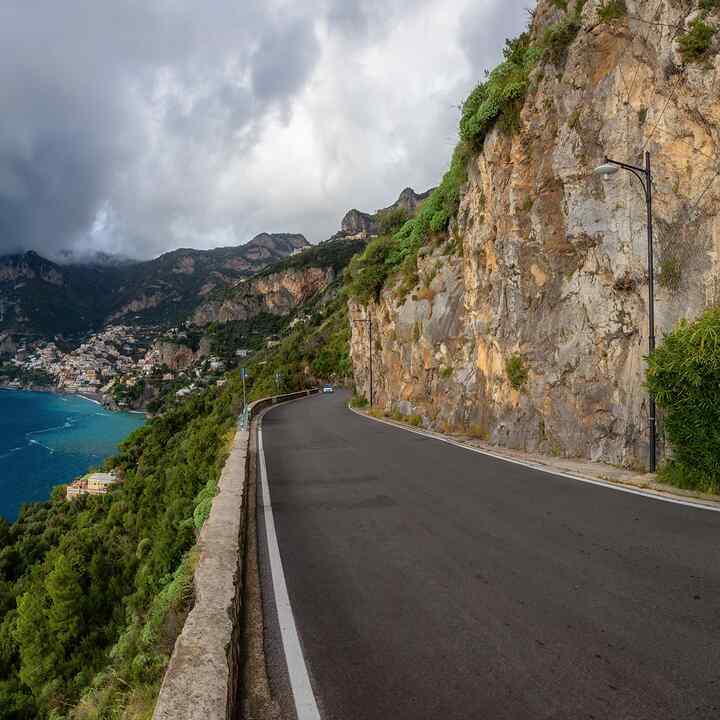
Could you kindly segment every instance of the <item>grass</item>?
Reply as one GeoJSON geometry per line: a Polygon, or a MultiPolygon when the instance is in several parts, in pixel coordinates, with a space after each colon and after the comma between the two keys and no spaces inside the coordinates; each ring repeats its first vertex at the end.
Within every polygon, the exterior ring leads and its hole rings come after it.
{"type": "Polygon", "coordinates": [[[517,390],[521,390],[526,385],[528,378],[528,370],[522,358],[519,354],[513,354],[506,362],[505,368],[508,379],[512,387],[517,390]]]}
{"type": "Polygon", "coordinates": [[[621,19],[627,15],[627,8],[625,0],[606,0],[598,9],[598,15],[601,21],[607,23],[621,19]]]}
{"type": "Polygon", "coordinates": [[[351,407],[362,409],[367,408],[369,403],[366,397],[361,395],[353,394],[350,403],[351,407]]]}
{"type": "Polygon", "coordinates": [[[682,280],[682,273],[681,264],[679,260],[675,258],[671,258],[660,261],[660,270],[658,276],[658,283],[663,287],[676,292],[679,288],[682,280]]]}
{"type": "Polygon", "coordinates": [[[702,61],[707,57],[712,46],[713,38],[716,32],[716,28],[708,23],[702,18],[697,18],[692,21],[688,30],[677,38],[683,60],[687,63],[694,63],[702,61]]]}
{"type": "Polygon", "coordinates": [[[720,484],[717,479],[711,477],[681,463],[670,461],[662,466],[658,472],[658,479],[662,482],[683,489],[692,490],[710,494],[720,494],[720,484]]]}

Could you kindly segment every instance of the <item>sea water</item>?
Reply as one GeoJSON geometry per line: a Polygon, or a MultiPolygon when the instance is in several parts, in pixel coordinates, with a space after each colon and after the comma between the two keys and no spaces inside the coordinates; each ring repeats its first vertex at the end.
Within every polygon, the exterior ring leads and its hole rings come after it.
{"type": "Polygon", "coordinates": [[[82,475],[116,451],[119,444],[135,429],[145,422],[144,414],[110,412],[94,401],[77,396],[7,390],[0,390],[0,515],[11,521],[15,520],[23,503],[47,500],[55,485],[69,482],[82,475]]]}

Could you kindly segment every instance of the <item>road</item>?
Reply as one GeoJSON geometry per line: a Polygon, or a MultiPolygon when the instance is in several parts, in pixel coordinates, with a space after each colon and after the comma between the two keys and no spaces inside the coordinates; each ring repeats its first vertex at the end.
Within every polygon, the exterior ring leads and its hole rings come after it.
{"type": "MultiPolygon", "coordinates": [[[[274,523],[290,601],[308,673],[323,720],[611,719],[616,720],[717,719],[720,715],[720,514],[611,490],[511,464],[357,416],[344,406],[348,396],[319,396],[275,408],[262,419],[262,434],[274,523]]],[[[295,715],[274,603],[274,592],[263,522],[261,566],[266,622],[266,653],[271,683],[289,719],[295,715]]]]}

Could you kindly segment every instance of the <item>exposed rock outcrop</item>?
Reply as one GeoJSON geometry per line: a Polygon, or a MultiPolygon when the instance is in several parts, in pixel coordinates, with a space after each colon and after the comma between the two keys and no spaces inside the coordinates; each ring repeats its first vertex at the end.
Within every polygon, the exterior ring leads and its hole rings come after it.
{"type": "MultiPolygon", "coordinates": [[[[596,2],[585,3],[580,31],[562,59],[537,66],[520,115],[519,129],[510,136],[497,127],[486,137],[482,151],[471,162],[466,190],[447,245],[424,248],[418,263],[420,282],[403,303],[391,283],[369,309],[375,328],[374,360],[376,404],[422,415],[427,426],[474,432],[502,445],[628,465],[645,464],[648,438],[647,392],[642,388],[648,339],[645,203],[637,180],[626,172],[605,183],[591,171],[606,156],[639,164],[643,148],[651,152],[654,171],[658,334],[720,300],[720,101],[720,58],[714,53],[705,63],[682,65],[675,32],[688,22],[690,6],[676,2],[649,3],[627,0],[628,16],[610,24],[599,21],[596,2]],[[508,361],[528,372],[511,384],[508,361]]],[[[366,324],[353,323],[352,347],[356,384],[367,395],[369,350],[366,324]]],[[[540,38],[546,26],[564,17],[558,3],[540,0],[533,24],[533,36],[540,38]]]]}
{"type": "Polygon", "coordinates": [[[354,209],[348,211],[342,220],[340,234],[349,237],[367,238],[380,233],[380,214],[398,208],[404,209],[409,215],[413,215],[422,201],[431,194],[432,189],[420,194],[416,193],[413,189],[408,187],[401,192],[396,202],[371,214],[354,209]]]}
{"type": "Polygon", "coordinates": [[[335,273],[332,267],[308,267],[301,269],[292,269],[281,272],[256,277],[240,283],[227,293],[228,297],[209,301],[200,306],[193,315],[192,323],[199,326],[205,326],[212,322],[226,322],[236,320],[246,320],[262,313],[267,313],[280,316],[288,314],[299,305],[326,289],[335,278],[335,273]]]}

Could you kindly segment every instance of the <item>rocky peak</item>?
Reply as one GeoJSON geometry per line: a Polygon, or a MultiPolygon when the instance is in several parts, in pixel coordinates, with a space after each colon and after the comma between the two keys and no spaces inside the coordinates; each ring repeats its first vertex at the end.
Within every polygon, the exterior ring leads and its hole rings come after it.
{"type": "Polygon", "coordinates": [[[355,209],[350,209],[343,218],[341,224],[341,233],[349,237],[361,235],[365,237],[378,233],[378,225],[375,216],[355,209]]]}
{"type": "Polygon", "coordinates": [[[349,237],[361,237],[365,238],[378,234],[380,230],[379,214],[399,208],[403,208],[410,215],[414,214],[421,202],[429,196],[434,188],[419,194],[415,192],[413,188],[407,187],[400,194],[397,200],[389,206],[378,210],[372,214],[353,209],[347,212],[342,221],[340,234],[349,237]]]}

